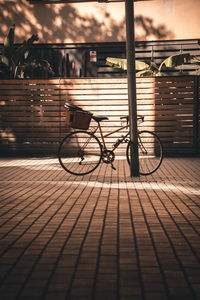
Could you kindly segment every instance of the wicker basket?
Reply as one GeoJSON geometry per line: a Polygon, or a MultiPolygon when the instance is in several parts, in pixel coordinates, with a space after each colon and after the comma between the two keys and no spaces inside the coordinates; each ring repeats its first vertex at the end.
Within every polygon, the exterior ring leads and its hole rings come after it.
{"type": "Polygon", "coordinates": [[[66,122],[67,126],[69,126],[76,129],[82,129],[87,130],[89,127],[92,115],[93,114],[84,111],[76,110],[66,110],[66,122]]]}

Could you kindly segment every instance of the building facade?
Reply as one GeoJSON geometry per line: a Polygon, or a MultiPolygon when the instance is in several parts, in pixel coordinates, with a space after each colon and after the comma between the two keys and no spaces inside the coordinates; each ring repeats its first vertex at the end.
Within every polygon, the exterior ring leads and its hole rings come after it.
{"type": "MultiPolygon", "coordinates": [[[[15,35],[16,39],[15,41],[21,43],[28,37],[34,33],[38,33],[40,43],[80,43],[125,41],[125,10],[123,2],[111,3],[101,3],[95,2],[71,4],[45,4],[38,1],[33,4],[26,0],[0,0],[0,43],[3,43],[4,38],[12,24],[16,25],[15,35]]],[[[183,39],[196,39],[200,37],[200,20],[199,16],[200,4],[200,0],[151,0],[153,1],[135,2],[135,25],[136,41],[183,39]]]]}

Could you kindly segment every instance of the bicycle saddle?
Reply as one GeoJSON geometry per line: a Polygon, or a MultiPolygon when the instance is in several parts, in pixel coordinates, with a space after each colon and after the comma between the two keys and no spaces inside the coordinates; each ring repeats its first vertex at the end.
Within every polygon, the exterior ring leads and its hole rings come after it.
{"type": "Polygon", "coordinates": [[[108,120],[110,118],[103,116],[92,116],[92,120],[93,118],[96,122],[100,122],[104,120],[108,120]]]}

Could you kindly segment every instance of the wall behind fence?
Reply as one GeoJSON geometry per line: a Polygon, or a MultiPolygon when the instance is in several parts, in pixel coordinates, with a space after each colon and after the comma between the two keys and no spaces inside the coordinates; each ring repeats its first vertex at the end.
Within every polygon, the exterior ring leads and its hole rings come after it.
{"type": "MultiPolygon", "coordinates": [[[[38,33],[40,42],[47,43],[95,42],[104,41],[112,42],[125,40],[126,36],[125,31],[125,8],[123,2],[101,3],[80,3],[78,2],[73,4],[65,3],[55,4],[44,4],[43,1],[32,1],[32,4],[25,0],[0,0],[0,17],[1,21],[0,34],[0,42],[3,42],[6,35],[11,24],[16,24],[16,42],[22,42],[34,33],[38,33]]],[[[134,3],[135,9],[135,34],[136,40],[148,40],[198,38],[200,24],[199,11],[200,5],[199,0],[192,0],[188,1],[178,0],[155,0],[153,1],[137,1],[134,3]]]]}
{"type": "MultiPolygon", "coordinates": [[[[0,80],[1,125],[0,133],[1,139],[1,152],[7,153],[56,154],[59,142],[66,133],[70,130],[65,124],[65,114],[64,103],[68,101],[90,111],[96,115],[105,115],[109,117],[109,121],[102,122],[103,130],[105,133],[121,125],[120,117],[128,114],[127,78],[104,79],[97,78],[95,79],[62,79],[40,80],[0,80]]],[[[139,129],[147,129],[152,130],[159,135],[164,145],[165,155],[186,154],[195,154],[200,153],[200,145],[199,136],[200,124],[199,115],[200,110],[199,101],[199,78],[194,76],[182,76],[178,77],[137,78],[137,94],[138,114],[145,115],[145,122],[139,125],[139,129]]],[[[119,137],[116,133],[113,138],[109,138],[108,143],[112,144],[119,137]]],[[[95,125],[92,121],[91,126],[95,125]]]]}

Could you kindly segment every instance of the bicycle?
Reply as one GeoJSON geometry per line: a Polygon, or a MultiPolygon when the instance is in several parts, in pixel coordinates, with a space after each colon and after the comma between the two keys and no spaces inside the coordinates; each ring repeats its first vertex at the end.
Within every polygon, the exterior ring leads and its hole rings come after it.
{"type": "MultiPolygon", "coordinates": [[[[103,134],[101,126],[101,122],[109,119],[105,116],[95,116],[88,112],[74,105],[66,105],[67,111],[66,119],[67,125],[75,129],[84,129],[69,133],[64,137],[59,146],[58,153],[58,158],[60,163],[64,170],[74,175],[85,175],[91,173],[98,167],[101,162],[112,165],[110,166],[115,169],[113,163],[115,159],[115,150],[123,143],[127,143],[126,156],[129,166],[130,164],[130,149],[129,126],[129,116],[124,116],[120,118],[121,120],[125,119],[127,123],[117,129],[106,134],[103,134]],[[111,150],[107,149],[105,138],[123,130],[127,130],[126,134],[124,135],[114,143],[111,150]],[[86,131],[89,127],[92,118],[97,123],[93,130],[94,131],[86,131]],[[101,140],[95,135],[98,130],[101,140]]],[[[163,158],[163,147],[159,137],[154,132],[146,130],[138,131],[138,149],[140,170],[139,171],[140,175],[149,175],[155,172],[161,165],[163,158]]],[[[137,118],[138,121],[144,122],[144,116],[139,115],[137,118]]]]}

